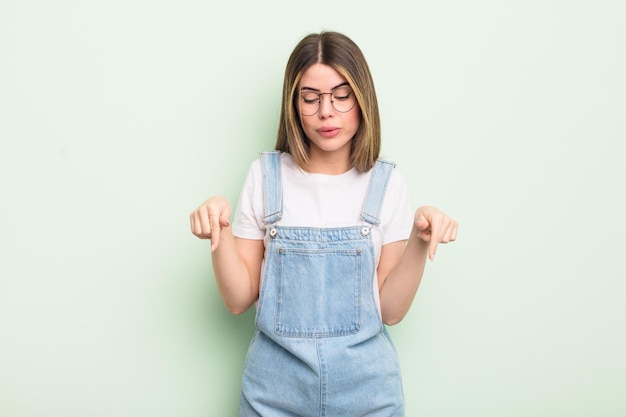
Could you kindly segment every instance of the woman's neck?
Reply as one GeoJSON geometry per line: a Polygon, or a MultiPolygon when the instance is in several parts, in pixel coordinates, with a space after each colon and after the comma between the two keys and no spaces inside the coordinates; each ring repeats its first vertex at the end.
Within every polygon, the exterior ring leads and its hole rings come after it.
{"type": "Polygon", "coordinates": [[[317,152],[312,150],[309,156],[309,161],[303,168],[305,172],[332,175],[340,175],[345,173],[352,168],[349,154],[333,152],[317,152]]]}

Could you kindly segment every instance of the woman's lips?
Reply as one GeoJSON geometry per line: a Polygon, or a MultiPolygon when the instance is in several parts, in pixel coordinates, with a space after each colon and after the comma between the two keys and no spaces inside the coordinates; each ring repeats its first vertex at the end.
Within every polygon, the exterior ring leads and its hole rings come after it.
{"type": "Polygon", "coordinates": [[[340,132],[340,128],[330,127],[323,127],[316,130],[322,136],[327,138],[331,138],[335,136],[340,132]]]}

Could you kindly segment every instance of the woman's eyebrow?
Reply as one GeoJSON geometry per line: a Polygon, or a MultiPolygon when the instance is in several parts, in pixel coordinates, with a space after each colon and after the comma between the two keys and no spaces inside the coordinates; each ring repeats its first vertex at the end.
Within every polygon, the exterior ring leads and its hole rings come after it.
{"type": "MultiPolygon", "coordinates": [[[[317,92],[320,92],[320,90],[315,88],[304,86],[299,90],[305,90],[317,92]]],[[[346,81],[330,89],[332,91],[340,87],[347,86],[350,84],[346,81]]]]}

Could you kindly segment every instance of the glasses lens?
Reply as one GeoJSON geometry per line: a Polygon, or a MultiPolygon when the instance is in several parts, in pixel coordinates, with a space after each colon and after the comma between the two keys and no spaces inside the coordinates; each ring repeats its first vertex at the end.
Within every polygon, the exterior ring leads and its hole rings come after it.
{"type": "Polygon", "coordinates": [[[301,97],[300,110],[303,115],[307,116],[314,115],[319,109],[320,101],[320,97],[317,93],[313,92],[302,92],[301,97]]]}
{"type": "Polygon", "coordinates": [[[348,112],[353,108],[356,103],[356,99],[354,94],[350,87],[341,87],[333,91],[332,96],[332,103],[334,108],[339,112],[348,112]]]}

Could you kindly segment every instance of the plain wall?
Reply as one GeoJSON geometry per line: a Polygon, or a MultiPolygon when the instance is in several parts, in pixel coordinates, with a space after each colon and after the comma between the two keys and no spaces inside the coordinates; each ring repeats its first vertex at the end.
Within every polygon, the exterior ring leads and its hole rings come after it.
{"type": "Polygon", "coordinates": [[[392,330],[403,368],[408,416],[448,417],[555,416],[626,416],[626,268],[624,264],[626,93],[626,1],[411,1],[224,2],[156,0],[88,1],[0,0],[0,417],[220,417],[236,415],[244,354],[253,331],[253,311],[234,318],[224,309],[212,275],[208,243],[190,235],[188,214],[211,194],[225,194],[234,206],[250,162],[274,144],[284,67],[291,49],[306,33],[329,29],[346,33],[360,45],[369,62],[378,91],[383,127],[383,157],[394,160],[409,181],[414,205],[433,204],[460,221],[459,241],[439,248],[408,316],[392,330]]]}

